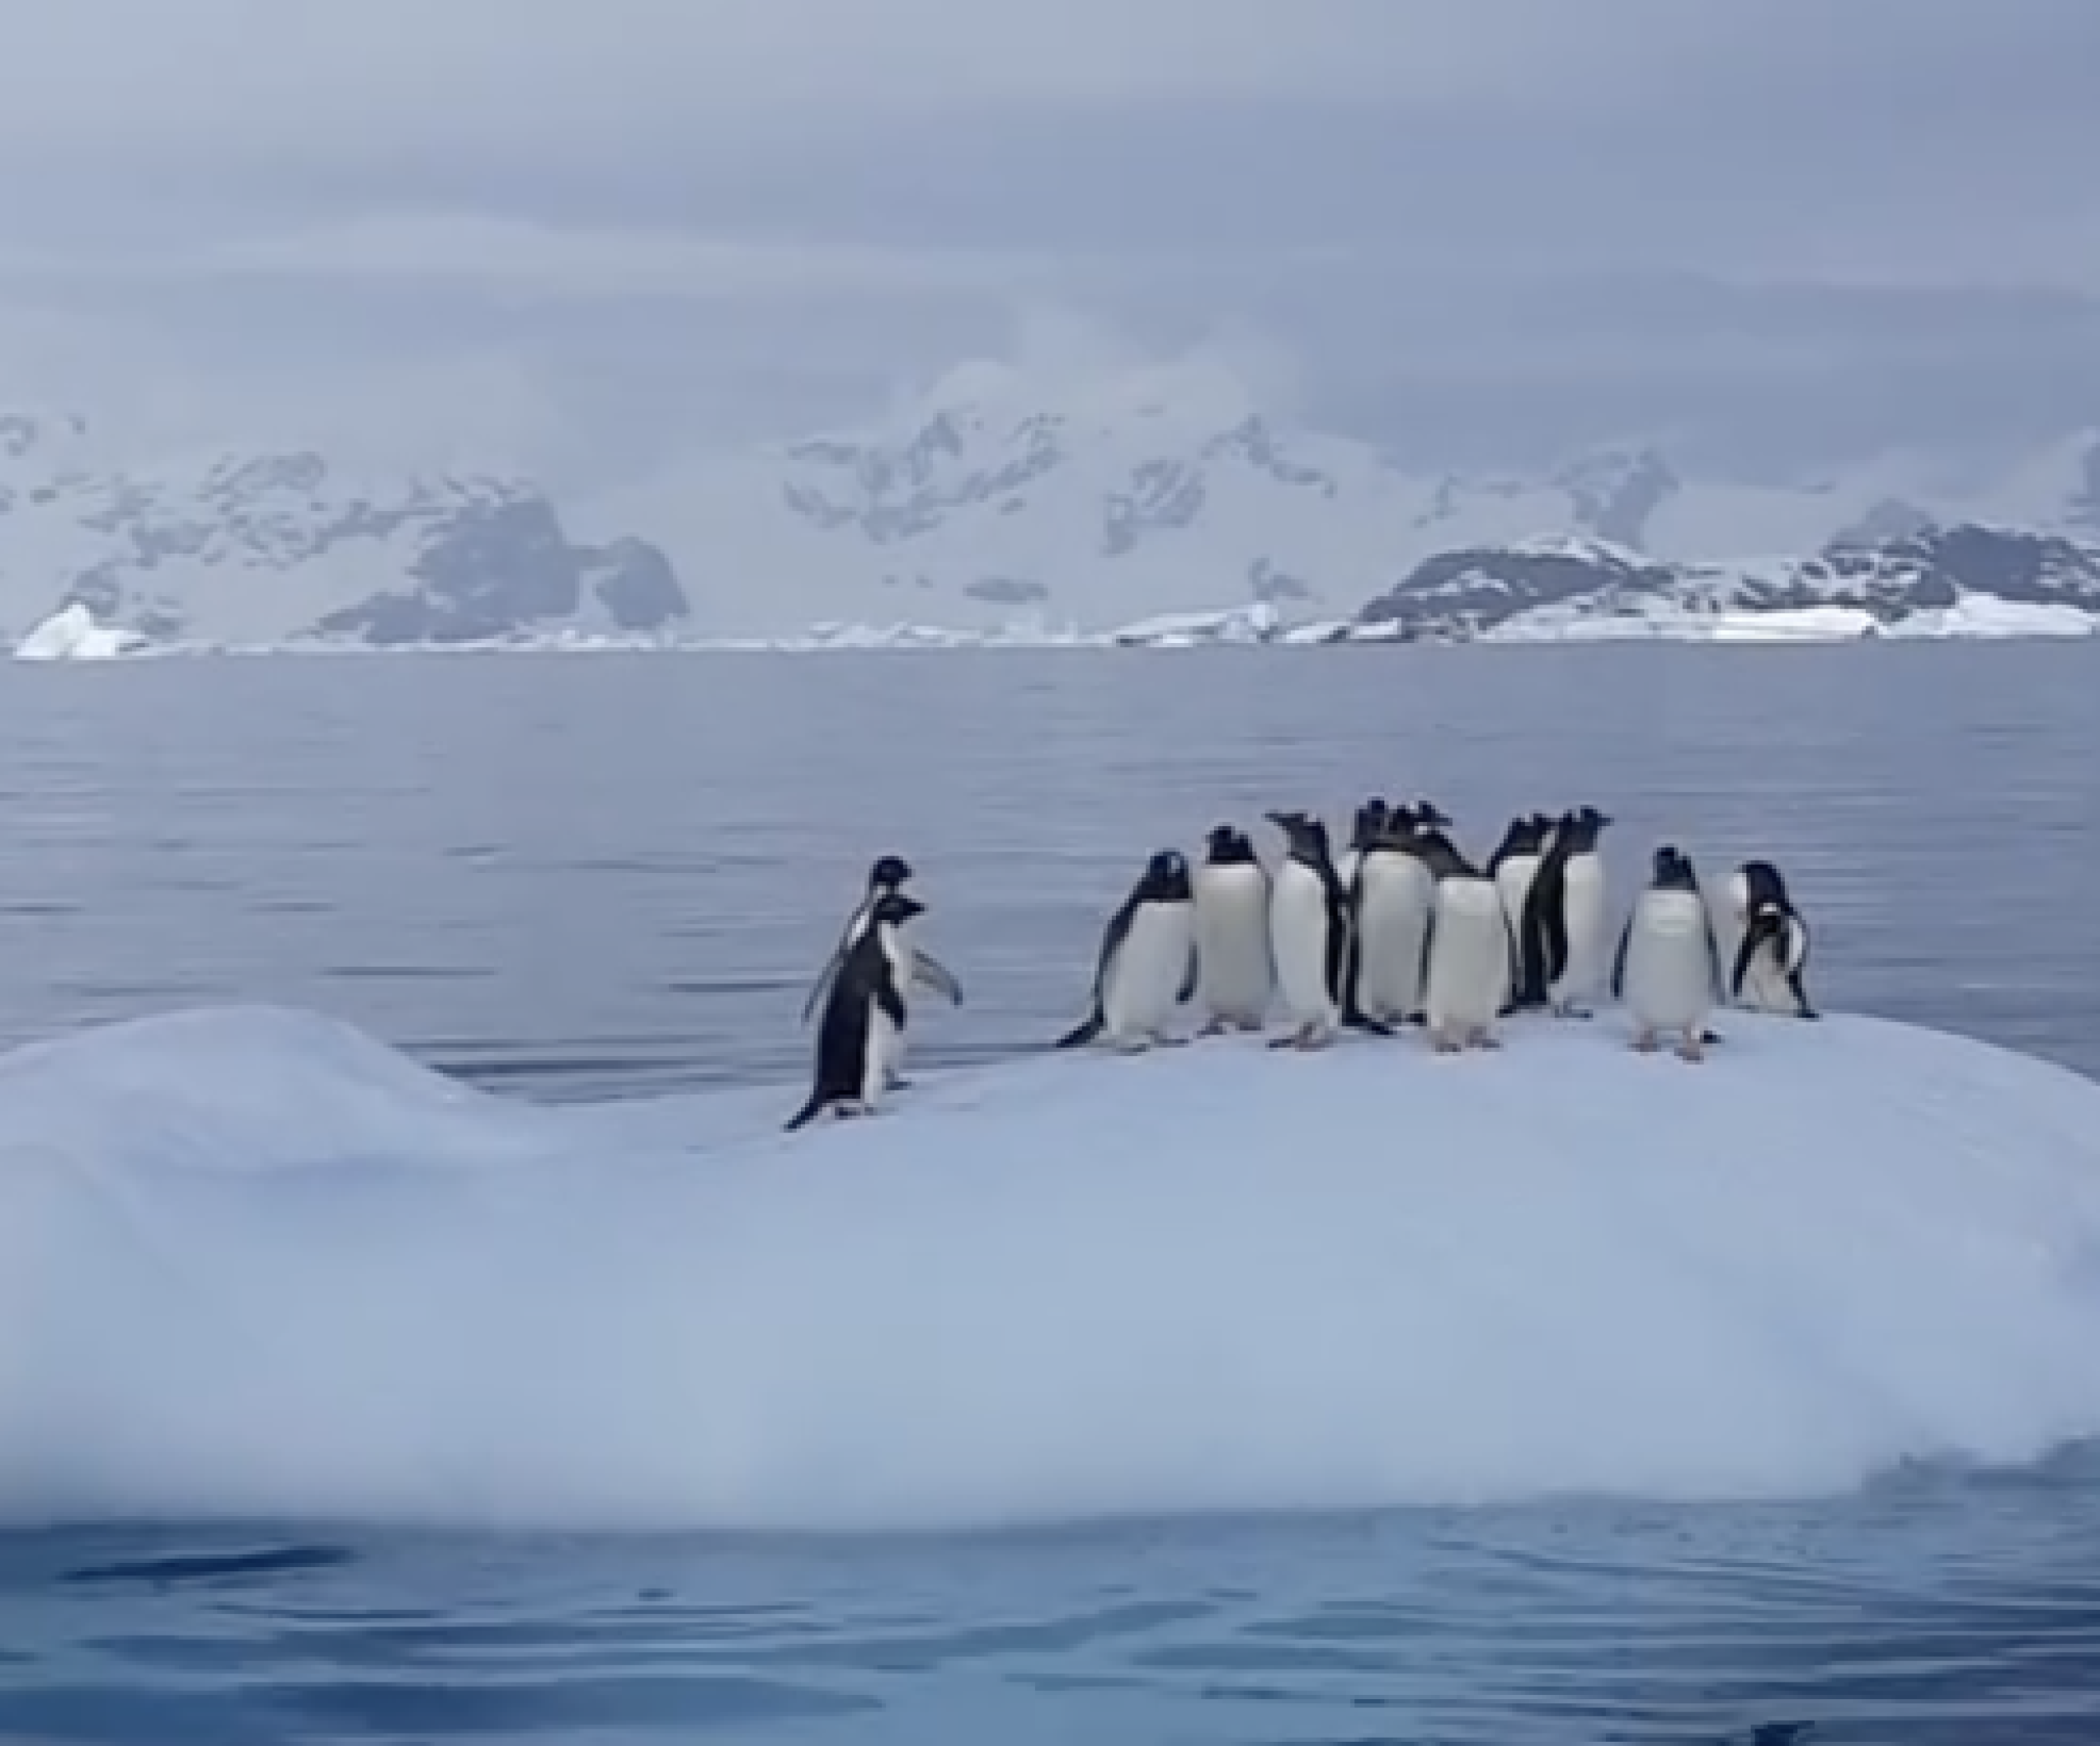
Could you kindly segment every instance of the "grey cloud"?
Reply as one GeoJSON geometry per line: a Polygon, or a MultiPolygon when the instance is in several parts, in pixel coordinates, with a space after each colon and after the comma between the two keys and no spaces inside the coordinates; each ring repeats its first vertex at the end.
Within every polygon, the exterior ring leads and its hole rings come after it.
{"type": "Polygon", "coordinates": [[[89,0],[18,13],[0,67],[0,235],[8,380],[60,395],[84,383],[157,419],[219,403],[274,431],[320,420],[376,432],[421,395],[411,421],[449,443],[513,442],[545,465],[597,467],[697,430],[782,431],[842,416],[951,360],[1013,345],[1017,311],[1070,306],[1144,346],[1174,350],[1231,329],[1258,335],[1314,414],[1375,432],[1430,464],[1660,431],[1762,457],[1963,429],[2006,441],[2100,414],[2100,329],[2092,301],[2043,288],[2100,288],[2087,166],[2100,147],[2100,8],[2086,0],[89,0]]]}

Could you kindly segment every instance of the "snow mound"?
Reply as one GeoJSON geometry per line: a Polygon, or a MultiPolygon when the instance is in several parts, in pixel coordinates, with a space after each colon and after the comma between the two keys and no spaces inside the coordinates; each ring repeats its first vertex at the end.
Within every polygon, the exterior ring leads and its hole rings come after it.
{"type": "Polygon", "coordinates": [[[145,1019],[0,1056],[0,1519],[297,1518],[518,1526],[872,1529],[976,1526],[1127,1514],[1503,1500],[1574,1493],[1685,1498],[1790,1495],[1851,1488],[1909,1458],[2018,1464],[2100,1428],[2100,1085],[1980,1044],[1858,1017],[1807,1024],[1734,1013],[1704,1066],[1629,1051],[1622,1018],[1511,1024],[1501,1054],[1438,1059],[1415,1037],[1287,1057],[1238,1039],[1132,1059],[1054,1055],[925,1080],[873,1120],[782,1134],[799,1085],[581,1108],[542,1109],[463,1089],[324,1018],[241,1008],[145,1019]]]}

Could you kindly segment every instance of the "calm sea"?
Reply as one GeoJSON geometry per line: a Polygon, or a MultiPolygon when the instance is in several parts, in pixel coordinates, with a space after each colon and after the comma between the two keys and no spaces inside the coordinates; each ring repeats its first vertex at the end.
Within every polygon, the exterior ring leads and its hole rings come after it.
{"type": "MultiPolygon", "coordinates": [[[[1593,801],[1617,818],[1608,845],[1623,881],[1667,836],[1715,872],[1752,851],[1779,858],[1818,929],[1813,981],[1824,1003],[1939,1024],[2100,1071],[2100,649],[2030,645],[1812,649],[1465,649],[224,661],[1,672],[0,1045],[195,1003],[258,999],[329,1010],[431,1063],[517,1096],[574,1100],[801,1076],[808,1046],[795,1013],[873,855],[895,849],[918,867],[930,944],[964,978],[968,1003],[919,1034],[926,1062],[993,1059],[1041,1046],[1078,1013],[1099,925],[1149,850],[1274,806],[1312,804],[1338,818],[1367,792],[1437,799],[1484,853],[1510,812],[1593,801]]],[[[1579,1743],[2087,1743],[2100,1739],[2100,1461],[2073,1453],[2046,1470],[1990,1479],[1915,1478],[1817,1504],[1728,1509],[1578,1508],[1088,1527],[1021,1535],[845,1540],[393,1536],[293,1522],[227,1529],[114,1524],[0,1536],[0,1741],[623,1740],[1579,1743]]]]}

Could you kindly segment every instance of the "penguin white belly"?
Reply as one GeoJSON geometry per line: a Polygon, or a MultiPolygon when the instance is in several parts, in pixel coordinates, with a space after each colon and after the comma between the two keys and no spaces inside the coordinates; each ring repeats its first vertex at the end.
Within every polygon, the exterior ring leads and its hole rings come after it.
{"type": "Polygon", "coordinates": [[[1511,978],[1509,932],[1501,896],[1495,883],[1485,878],[1451,878],[1438,884],[1428,968],[1426,995],[1427,1020],[1433,1033],[1484,1029],[1492,1024],[1507,998],[1511,978]]]}
{"type": "Polygon", "coordinates": [[[1604,865],[1601,855],[1587,853],[1572,856],[1564,867],[1563,910],[1567,952],[1562,971],[1548,992],[1556,1003],[1594,999],[1602,984],[1606,967],[1607,897],[1604,865]]]}
{"type": "Polygon", "coordinates": [[[1539,865],[1539,857],[1534,855],[1511,855],[1496,870],[1495,881],[1510,927],[1521,931],[1524,902],[1539,865]]]}
{"type": "Polygon", "coordinates": [[[1346,891],[1352,887],[1363,858],[1363,850],[1353,846],[1342,850],[1335,859],[1336,870],[1343,889],[1346,891]]]}
{"type": "Polygon", "coordinates": [[[1761,945],[1746,967],[1738,998],[1741,1004],[1751,1010],[1792,1014],[1797,1006],[1785,978],[1776,952],[1770,944],[1761,945]]]}
{"type": "Polygon", "coordinates": [[[1358,1002],[1368,1015],[1388,1021],[1405,1020],[1422,1008],[1425,952],[1435,896],[1435,882],[1426,866],[1413,855],[1377,853],[1367,857],[1361,869],[1358,912],[1358,1002]]]}
{"type": "Polygon", "coordinates": [[[1329,917],[1326,890],[1318,875],[1299,861],[1287,860],[1277,870],[1273,882],[1270,915],[1272,952],[1278,988],[1291,1018],[1300,1024],[1318,1024],[1331,1029],[1339,1024],[1339,1008],[1329,989],[1326,973],[1329,917]]]}
{"type": "Polygon", "coordinates": [[[1195,891],[1199,1002],[1211,1018],[1256,1029],[1265,1022],[1275,975],[1270,936],[1267,876],[1260,866],[1251,864],[1200,866],[1191,876],[1195,891]]]}
{"type": "MultiPolygon", "coordinates": [[[[869,1059],[881,1068],[879,1089],[887,1090],[890,1080],[901,1076],[907,1044],[907,1032],[898,1026],[877,1003],[871,1013],[869,1059]]],[[[908,925],[885,924],[883,934],[883,945],[893,984],[908,1013],[911,967],[914,954],[908,925]]]]}
{"type": "Polygon", "coordinates": [[[1629,1011],[1638,1024],[1650,1031],[1695,1031],[1703,1027],[1715,999],[1705,903],[1691,891],[1648,890],[1637,900],[1631,923],[1623,978],[1623,997],[1629,1011]]]}
{"type": "MultiPolygon", "coordinates": [[[[1746,970],[1740,998],[1741,1004],[1756,1011],[1798,1017],[1802,1008],[1790,979],[1806,959],[1807,940],[1799,922],[1789,919],[1780,938],[1761,942],[1746,970]]],[[[1732,970],[1732,959],[1725,961],[1732,970]]]]}
{"type": "Polygon", "coordinates": [[[1108,970],[1101,997],[1105,1034],[1119,1041],[1161,1036],[1171,1019],[1186,975],[1195,939],[1194,905],[1188,902],[1149,902],[1139,905],[1108,970]]]}
{"type": "MultiPolygon", "coordinates": [[[[1745,929],[1747,893],[1740,875],[1730,878],[1723,891],[1712,896],[1706,901],[1710,917],[1725,975],[1731,976],[1745,929]]],[[[1750,1000],[1751,974],[1746,974],[1742,998],[1746,1003],[1750,1000]]]]}
{"type": "Polygon", "coordinates": [[[902,1059],[903,1035],[878,1003],[870,1002],[869,1032],[863,1067],[861,1100],[870,1112],[878,1106],[902,1059]]]}

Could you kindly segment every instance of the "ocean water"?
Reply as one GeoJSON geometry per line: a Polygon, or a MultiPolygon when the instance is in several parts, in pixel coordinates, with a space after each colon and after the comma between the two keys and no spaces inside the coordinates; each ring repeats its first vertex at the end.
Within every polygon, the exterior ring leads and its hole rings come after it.
{"type": "MultiPolygon", "coordinates": [[[[1946,1026],[2100,1074],[2100,657],[2087,646],[1333,651],[172,662],[3,676],[0,1044],[200,1002],[261,999],[331,1011],[421,1058],[512,1095],[572,1101],[802,1075],[809,1044],[795,1013],[873,855],[906,853],[931,907],[924,937],[965,982],[966,1006],[914,1023],[923,1061],[991,1060],[1040,1047],[1080,1010],[1100,922],[1151,850],[1277,805],[1345,811],[1366,792],[1435,798],[1484,853],[1509,812],[1593,800],[1618,819],[1607,842],[1623,886],[1664,836],[1715,873],[1751,851],[1779,858],[1818,931],[1812,980],[1823,1003],[1946,1026]]],[[[1017,1534],[868,1539],[390,1535],[312,1523],[89,1524],[0,1535],[0,1740],[813,1739],[1317,1742],[2065,1742],[2100,1739],[2100,1461],[2077,1450],[2035,1472],[1898,1476],[1860,1496],[1725,1509],[1594,1504],[1309,1519],[1100,1524],[1017,1534]]]]}

